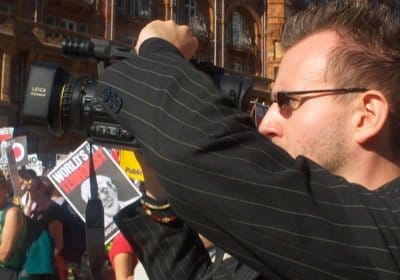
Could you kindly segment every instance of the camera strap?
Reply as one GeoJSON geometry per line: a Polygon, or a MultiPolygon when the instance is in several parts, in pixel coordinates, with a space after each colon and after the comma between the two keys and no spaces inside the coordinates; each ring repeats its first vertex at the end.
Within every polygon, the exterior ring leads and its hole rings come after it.
{"type": "Polygon", "coordinates": [[[103,279],[105,265],[104,232],[104,209],[101,201],[98,196],[98,188],[95,171],[92,152],[92,143],[89,142],[90,147],[89,156],[89,165],[90,187],[91,196],[87,203],[85,212],[86,222],[86,241],[87,253],[91,277],[92,280],[103,279]]]}

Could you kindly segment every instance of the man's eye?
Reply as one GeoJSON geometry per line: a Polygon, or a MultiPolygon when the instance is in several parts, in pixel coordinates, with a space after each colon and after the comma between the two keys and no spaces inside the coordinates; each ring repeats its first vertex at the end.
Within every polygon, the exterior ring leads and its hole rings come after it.
{"type": "Polygon", "coordinates": [[[287,106],[292,109],[296,109],[300,106],[301,100],[296,98],[288,97],[286,101],[287,102],[287,106]]]}

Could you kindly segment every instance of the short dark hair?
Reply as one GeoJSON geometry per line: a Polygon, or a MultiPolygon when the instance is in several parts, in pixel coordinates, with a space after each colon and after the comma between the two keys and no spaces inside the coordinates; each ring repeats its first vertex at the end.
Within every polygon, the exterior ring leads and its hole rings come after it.
{"type": "Polygon", "coordinates": [[[399,130],[400,118],[400,14],[400,6],[397,1],[357,0],[334,0],[330,1],[318,1],[297,13],[286,21],[282,37],[282,44],[285,49],[289,49],[308,36],[324,30],[335,30],[341,38],[337,47],[331,52],[326,74],[326,77],[338,87],[361,87],[379,90],[386,96],[390,107],[394,147],[399,146],[398,135],[395,131],[399,130]]]}
{"type": "Polygon", "coordinates": [[[343,0],[339,1],[321,1],[306,8],[287,20],[282,37],[282,44],[287,50],[301,40],[314,33],[325,30],[335,30],[346,40],[342,40],[337,50],[333,51],[327,75],[339,86],[354,87],[365,87],[380,90],[386,95],[396,115],[400,115],[400,8],[391,1],[353,0],[343,0]]]}
{"type": "Polygon", "coordinates": [[[27,180],[29,180],[37,176],[36,172],[34,170],[30,169],[22,169],[19,171],[19,175],[22,179],[27,180]]]}
{"type": "Polygon", "coordinates": [[[41,188],[43,189],[45,194],[47,197],[51,197],[52,191],[53,190],[49,190],[45,184],[42,181],[40,177],[36,176],[37,177],[32,178],[31,188],[39,189],[41,188]]]}
{"type": "Polygon", "coordinates": [[[52,195],[55,189],[55,187],[49,178],[45,176],[39,176],[39,178],[43,187],[46,189],[46,193],[50,196],[52,195]]]}

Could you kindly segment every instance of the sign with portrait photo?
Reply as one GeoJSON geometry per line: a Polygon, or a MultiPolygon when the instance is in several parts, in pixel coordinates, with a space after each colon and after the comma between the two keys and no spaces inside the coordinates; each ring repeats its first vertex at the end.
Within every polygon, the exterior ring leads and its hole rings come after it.
{"type": "MultiPolygon", "coordinates": [[[[108,243],[115,235],[119,231],[113,220],[113,216],[122,208],[138,200],[141,196],[139,189],[140,182],[131,180],[127,176],[113,158],[107,149],[96,145],[92,145],[92,154],[98,189],[98,197],[102,202],[104,210],[105,242],[108,243]]],[[[51,170],[47,176],[53,183],[63,196],[80,216],[85,222],[85,212],[87,201],[91,198],[89,171],[89,166],[90,144],[86,141],[53,169],[51,170]]]]}

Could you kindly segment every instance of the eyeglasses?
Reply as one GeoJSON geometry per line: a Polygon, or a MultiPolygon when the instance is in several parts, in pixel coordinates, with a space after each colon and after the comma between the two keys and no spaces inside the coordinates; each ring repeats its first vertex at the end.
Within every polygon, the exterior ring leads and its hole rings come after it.
{"type": "Polygon", "coordinates": [[[339,94],[356,93],[360,93],[368,91],[370,89],[364,88],[340,88],[338,89],[323,89],[315,90],[293,91],[281,91],[277,92],[276,96],[276,100],[271,101],[273,102],[277,102],[278,106],[281,110],[287,107],[289,107],[293,110],[295,110],[300,107],[304,98],[294,98],[290,96],[295,95],[301,95],[315,93],[330,93],[339,94]]]}
{"type": "Polygon", "coordinates": [[[269,108],[270,107],[258,102],[255,103],[254,118],[255,126],[258,127],[269,108]]]}

